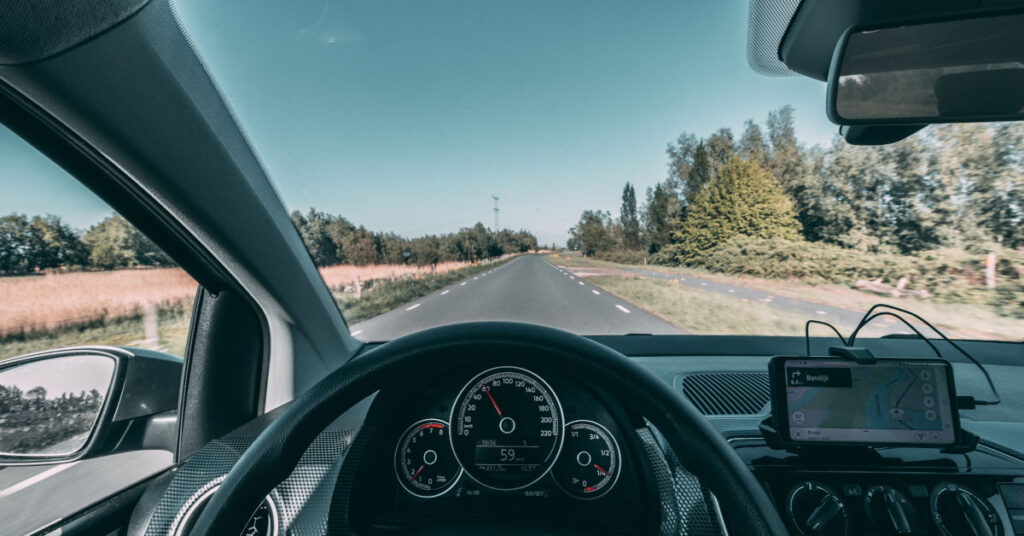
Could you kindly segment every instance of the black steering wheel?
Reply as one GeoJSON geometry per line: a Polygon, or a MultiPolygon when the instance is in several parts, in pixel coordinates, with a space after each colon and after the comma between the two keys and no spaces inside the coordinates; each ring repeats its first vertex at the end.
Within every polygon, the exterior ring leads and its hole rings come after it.
{"type": "Polygon", "coordinates": [[[266,495],[289,475],[317,435],[347,409],[386,386],[396,375],[423,374],[486,361],[518,366],[557,366],[606,390],[627,406],[635,408],[657,427],[687,469],[700,479],[716,496],[733,532],[745,535],[785,536],[787,532],[781,518],[751,472],[720,434],[680,393],[618,352],[583,337],[535,325],[511,323],[476,323],[445,326],[403,337],[376,348],[342,366],[299,397],[261,433],[233,467],[193,527],[192,536],[218,536],[236,534],[266,495]]]}

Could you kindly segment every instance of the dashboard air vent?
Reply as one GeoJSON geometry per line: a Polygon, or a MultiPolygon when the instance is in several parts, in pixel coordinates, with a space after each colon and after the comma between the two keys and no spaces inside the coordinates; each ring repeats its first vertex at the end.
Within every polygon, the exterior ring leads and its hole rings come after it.
{"type": "Polygon", "coordinates": [[[768,374],[764,372],[713,372],[688,375],[682,378],[682,392],[696,407],[703,415],[757,415],[769,400],[769,387],[768,374]]]}

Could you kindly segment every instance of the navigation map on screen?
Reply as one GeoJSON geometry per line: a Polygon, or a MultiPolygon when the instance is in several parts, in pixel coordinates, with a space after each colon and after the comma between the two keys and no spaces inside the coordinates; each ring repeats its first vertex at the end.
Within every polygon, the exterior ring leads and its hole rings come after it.
{"type": "Polygon", "coordinates": [[[876,364],[867,365],[845,360],[787,360],[784,365],[788,422],[790,439],[796,441],[878,443],[951,444],[956,440],[946,367],[942,363],[906,361],[880,361],[876,364]]]}

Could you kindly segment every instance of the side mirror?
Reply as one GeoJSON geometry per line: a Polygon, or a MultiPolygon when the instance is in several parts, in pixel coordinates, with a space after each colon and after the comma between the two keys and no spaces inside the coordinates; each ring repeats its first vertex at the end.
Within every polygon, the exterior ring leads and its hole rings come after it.
{"type": "Polygon", "coordinates": [[[177,424],[176,414],[182,364],[180,359],[155,352],[108,347],[78,347],[38,353],[0,362],[0,466],[65,462],[105,453],[134,448],[162,448],[173,450],[177,424]]]}
{"type": "Polygon", "coordinates": [[[967,18],[914,22],[878,27],[853,27],[842,35],[833,56],[828,82],[828,117],[835,123],[842,125],[921,125],[933,123],[1024,120],[1024,40],[1020,31],[1024,26],[1024,13],[1017,12],[989,14],[967,18]]]}

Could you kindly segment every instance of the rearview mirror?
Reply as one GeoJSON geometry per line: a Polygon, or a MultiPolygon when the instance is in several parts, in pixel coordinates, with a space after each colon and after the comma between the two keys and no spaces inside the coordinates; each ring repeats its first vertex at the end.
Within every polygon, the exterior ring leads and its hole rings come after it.
{"type": "Polygon", "coordinates": [[[841,38],[833,56],[828,85],[828,116],[834,123],[845,125],[923,124],[957,122],[1019,120],[1024,118],[1024,13],[1012,13],[966,19],[908,24],[897,26],[849,29],[841,38]]]}

